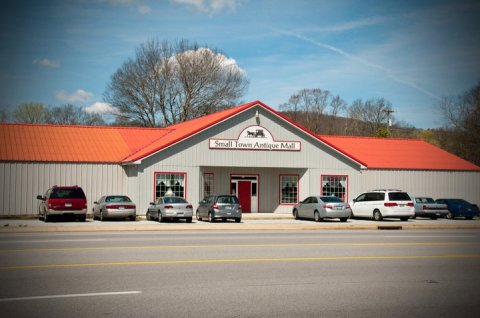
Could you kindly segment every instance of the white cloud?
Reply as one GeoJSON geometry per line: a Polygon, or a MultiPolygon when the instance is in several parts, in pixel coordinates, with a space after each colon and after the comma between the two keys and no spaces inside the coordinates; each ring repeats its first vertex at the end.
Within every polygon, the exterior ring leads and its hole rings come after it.
{"type": "Polygon", "coordinates": [[[58,91],[55,93],[56,98],[60,101],[68,103],[73,103],[80,102],[82,103],[86,102],[91,99],[94,95],[94,94],[81,89],[79,89],[73,93],[69,94],[68,92],[64,90],[58,91]]]}
{"type": "Polygon", "coordinates": [[[42,66],[52,68],[57,68],[61,65],[59,63],[49,59],[45,58],[43,59],[37,59],[33,60],[33,64],[42,66]]]}
{"type": "Polygon", "coordinates": [[[138,12],[143,15],[145,15],[151,13],[152,9],[149,6],[145,5],[140,5],[138,8],[138,12]]]}
{"type": "Polygon", "coordinates": [[[83,111],[90,114],[115,114],[118,110],[110,104],[108,103],[101,102],[97,102],[87,107],[83,108],[83,111]]]}
{"type": "Polygon", "coordinates": [[[240,5],[243,0],[171,0],[178,4],[185,5],[190,7],[197,11],[212,14],[219,12],[225,9],[229,9],[234,12],[239,5],[240,5]]]}

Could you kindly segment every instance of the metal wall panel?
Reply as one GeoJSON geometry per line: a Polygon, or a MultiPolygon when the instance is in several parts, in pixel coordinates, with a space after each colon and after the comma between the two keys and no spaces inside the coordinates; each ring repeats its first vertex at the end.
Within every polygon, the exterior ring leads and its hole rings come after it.
{"type": "Polygon", "coordinates": [[[356,192],[354,197],[362,192],[373,189],[386,188],[401,189],[408,192],[411,195],[429,196],[435,199],[440,198],[462,198],[472,203],[480,204],[480,172],[442,171],[419,171],[397,170],[369,170],[363,172],[361,180],[361,186],[356,192]]]}
{"type": "Polygon", "coordinates": [[[104,194],[113,193],[127,194],[126,189],[127,184],[125,171],[121,166],[113,164],[50,163],[24,163],[0,162],[0,216],[31,215],[36,215],[38,204],[37,195],[43,195],[48,188],[54,185],[78,185],[82,187],[86,194],[88,202],[88,210],[90,211],[94,201],[104,194]]]}

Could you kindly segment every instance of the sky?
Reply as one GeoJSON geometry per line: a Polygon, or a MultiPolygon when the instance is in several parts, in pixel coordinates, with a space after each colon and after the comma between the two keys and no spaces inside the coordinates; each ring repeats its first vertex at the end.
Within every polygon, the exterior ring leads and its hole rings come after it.
{"type": "Polygon", "coordinates": [[[22,103],[36,102],[53,107],[69,103],[82,107],[86,111],[105,111],[115,105],[104,104],[103,96],[112,75],[129,58],[134,58],[136,48],[152,39],[175,42],[182,39],[218,50],[244,70],[250,83],[242,102],[259,100],[275,109],[301,89],[321,88],[341,97],[349,104],[358,99],[384,98],[393,104],[395,120],[423,129],[441,127],[444,123],[439,107],[441,98],[462,94],[480,82],[480,1],[413,1],[385,0],[381,1],[259,0],[48,0],[42,1],[4,0],[0,5],[0,107],[9,110],[22,103]]]}

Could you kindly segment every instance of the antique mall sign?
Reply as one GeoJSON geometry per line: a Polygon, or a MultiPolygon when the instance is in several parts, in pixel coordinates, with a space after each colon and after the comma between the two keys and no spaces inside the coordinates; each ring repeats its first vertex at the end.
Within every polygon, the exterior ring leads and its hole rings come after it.
{"type": "Polygon", "coordinates": [[[214,139],[216,138],[209,139],[209,149],[226,149],[249,150],[296,151],[301,151],[301,143],[298,141],[276,141],[268,130],[261,126],[249,126],[240,133],[238,139],[214,139]]]}

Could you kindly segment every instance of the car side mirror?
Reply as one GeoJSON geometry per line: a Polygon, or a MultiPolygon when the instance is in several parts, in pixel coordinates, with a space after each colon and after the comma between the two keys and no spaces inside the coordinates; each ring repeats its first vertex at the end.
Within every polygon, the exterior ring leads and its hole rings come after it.
{"type": "Polygon", "coordinates": [[[36,198],[39,200],[43,200],[42,201],[44,200],[43,196],[39,195],[38,194],[36,198]]]}
{"type": "Polygon", "coordinates": [[[150,202],[149,205],[155,205],[155,203],[154,202],[150,202]]]}
{"type": "Polygon", "coordinates": [[[354,200],[353,198],[353,202],[357,202],[357,201],[356,197],[354,200]]]}
{"type": "Polygon", "coordinates": [[[93,202],[93,203],[98,205],[99,203],[96,201],[93,202]]]}

